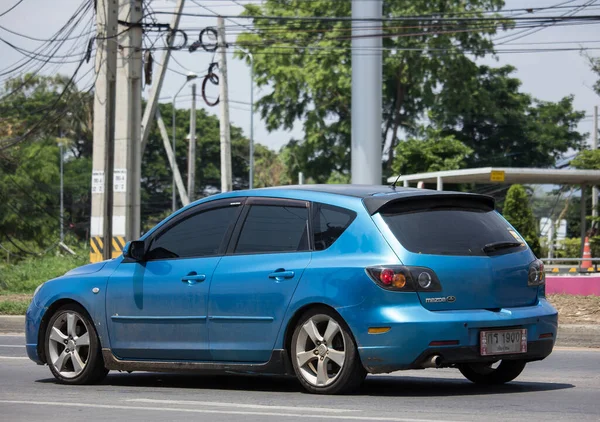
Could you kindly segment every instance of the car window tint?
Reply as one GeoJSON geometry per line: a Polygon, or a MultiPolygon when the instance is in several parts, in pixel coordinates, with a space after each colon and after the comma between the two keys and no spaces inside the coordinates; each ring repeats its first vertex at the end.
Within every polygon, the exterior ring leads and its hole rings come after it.
{"type": "MultiPolygon", "coordinates": [[[[501,216],[494,211],[487,211],[472,209],[449,209],[415,211],[403,213],[382,214],[383,218],[395,236],[406,249],[414,253],[448,255],[471,255],[482,256],[487,254],[483,251],[484,246],[496,242],[510,242],[521,241],[521,239],[501,216]]],[[[504,252],[511,252],[519,250],[513,247],[504,252]]]]}
{"type": "Polygon", "coordinates": [[[315,250],[319,251],[329,248],[341,235],[354,219],[357,213],[343,208],[322,204],[315,204],[314,209],[314,236],[315,250]]]}
{"type": "Polygon", "coordinates": [[[242,229],[234,253],[292,252],[308,250],[308,208],[277,206],[253,205],[250,209],[242,229]]]}
{"type": "Polygon", "coordinates": [[[196,257],[209,256],[218,254],[221,244],[230,225],[238,210],[236,205],[223,208],[211,209],[191,216],[171,227],[154,239],[147,254],[147,259],[162,259],[196,257]]]}

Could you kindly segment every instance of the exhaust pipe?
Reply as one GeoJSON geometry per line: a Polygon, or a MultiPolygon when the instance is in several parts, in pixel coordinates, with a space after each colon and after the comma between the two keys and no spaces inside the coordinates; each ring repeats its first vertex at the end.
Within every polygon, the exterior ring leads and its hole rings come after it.
{"type": "Polygon", "coordinates": [[[441,356],[437,355],[433,355],[422,364],[422,368],[438,368],[441,366],[442,360],[441,356]]]}

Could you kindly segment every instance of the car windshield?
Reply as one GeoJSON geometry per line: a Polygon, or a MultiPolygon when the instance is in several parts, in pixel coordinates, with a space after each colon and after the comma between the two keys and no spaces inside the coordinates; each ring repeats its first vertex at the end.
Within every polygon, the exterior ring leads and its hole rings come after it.
{"type": "Polygon", "coordinates": [[[492,210],[487,210],[463,208],[434,209],[412,210],[408,212],[396,212],[382,213],[382,217],[400,243],[411,252],[423,254],[480,256],[496,253],[505,253],[514,252],[520,245],[522,241],[520,237],[499,214],[492,210]]]}

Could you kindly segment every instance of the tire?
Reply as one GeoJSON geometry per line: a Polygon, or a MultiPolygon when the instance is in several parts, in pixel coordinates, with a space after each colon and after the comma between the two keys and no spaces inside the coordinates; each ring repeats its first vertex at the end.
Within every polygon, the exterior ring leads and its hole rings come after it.
{"type": "Polygon", "coordinates": [[[52,316],[49,321],[44,338],[44,344],[47,363],[54,377],[61,383],[78,385],[85,384],[94,384],[104,379],[108,372],[104,365],[99,342],[93,323],[84,308],[76,304],[68,304],[58,309],[52,316]]]}
{"type": "Polygon", "coordinates": [[[464,364],[459,367],[460,372],[469,380],[476,384],[485,385],[500,385],[511,381],[518,377],[525,367],[526,362],[521,360],[510,360],[508,361],[502,360],[498,366],[494,368],[491,363],[473,364],[464,364]]]}
{"type": "Polygon", "coordinates": [[[338,314],[327,308],[321,307],[309,310],[302,315],[293,333],[290,351],[292,364],[296,375],[304,389],[310,393],[323,394],[340,394],[352,392],[361,385],[365,378],[367,373],[360,360],[354,339],[347,325],[338,314]]]}

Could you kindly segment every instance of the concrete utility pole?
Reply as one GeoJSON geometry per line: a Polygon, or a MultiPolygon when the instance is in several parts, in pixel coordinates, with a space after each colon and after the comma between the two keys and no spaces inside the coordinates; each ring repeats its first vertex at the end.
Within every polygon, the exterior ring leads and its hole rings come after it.
{"type": "Polygon", "coordinates": [[[220,85],[220,136],[221,158],[221,192],[227,192],[232,190],[232,174],[231,151],[230,126],[229,111],[228,86],[226,51],[227,46],[226,41],[224,21],[223,17],[218,16],[218,37],[219,57],[220,85]]]}
{"type": "Polygon", "coordinates": [[[189,142],[188,165],[188,194],[190,202],[195,200],[195,179],[196,167],[195,163],[196,159],[196,86],[195,82],[192,86],[192,103],[190,113],[190,127],[189,142]]]}
{"type": "Polygon", "coordinates": [[[94,106],[93,168],[92,179],[92,196],[91,239],[90,262],[96,262],[111,258],[112,219],[113,203],[113,170],[115,115],[117,27],[118,4],[117,0],[97,0],[97,37],[96,76],[94,106]],[[103,249],[103,242],[109,247],[103,249]]]}
{"type": "MultiPolygon", "coordinates": [[[[184,206],[188,205],[190,201],[187,195],[181,174],[177,165],[175,155],[169,141],[167,130],[159,110],[157,107],[156,112],[156,118],[159,130],[163,141],[163,145],[165,149],[169,163],[173,171],[173,178],[180,196],[180,200],[184,206]]],[[[175,187],[172,193],[176,192],[175,187]]]]}
{"type": "MultiPolygon", "coordinates": [[[[594,150],[598,149],[598,106],[594,106],[594,126],[592,140],[593,140],[592,149],[594,150]]],[[[592,193],[592,217],[598,217],[598,194],[599,194],[597,186],[593,186],[592,193]]]]}
{"type": "MultiPolygon", "coordinates": [[[[163,84],[171,54],[171,50],[167,48],[163,53],[161,62],[155,62],[157,77],[154,78],[154,83],[147,102],[142,121],[142,128],[141,143],[142,141],[141,153],[143,154],[148,138],[150,132],[151,122],[154,117],[157,108],[158,100],[163,84]]],[[[170,26],[172,34],[178,29],[185,0],[177,0],[170,26]]],[[[176,36],[172,36],[167,39],[167,47],[172,47],[175,41],[176,36]]]]}
{"type": "Polygon", "coordinates": [[[119,255],[126,241],[137,240],[140,236],[140,190],[141,168],[141,109],[142,87],[142,38],[143,32],[140,25],[143,15],[143,5],[142,0],[120,0],[119,15],[119,47],[117,65],[117,88],[118,100],[116,106],[114,191],[114,221],[112,245],[114,257],[119,255]]]}
{"type": "Polygon", "coordinates": [[[382,66],[382,38],[375,35],[382,33],[380,21],[363,21],[359,19],[382,19],[382,0],[376,0],[367,1],[361,0],[352,0],[352,101],[351,106],[352,112],[352,138],[351,167],[352,183],[359,184],[382,184],[382,178],[382,66]]]}
{"type": "Polygon", "coordinates": [[[61,130],[59,144],[60,166],[60,243],[64,243],[64,155],[63,148],[64,136],[61,130]]]}

